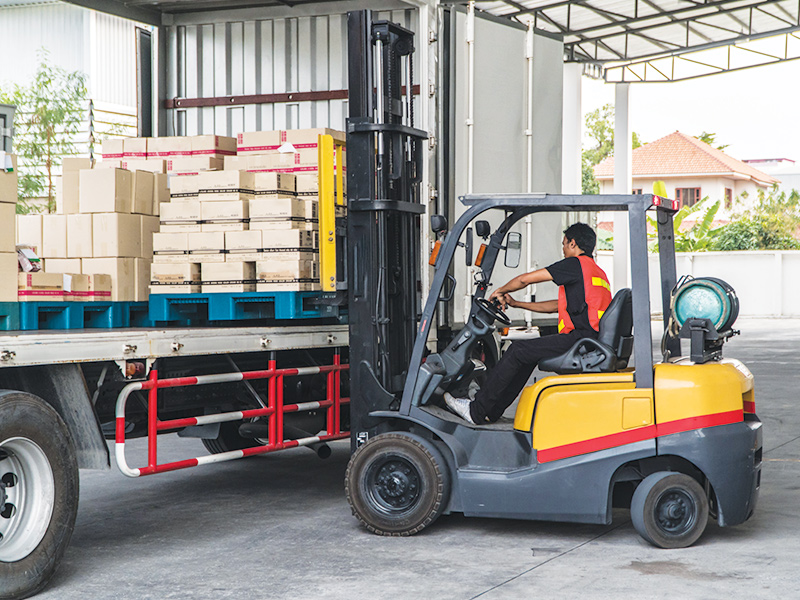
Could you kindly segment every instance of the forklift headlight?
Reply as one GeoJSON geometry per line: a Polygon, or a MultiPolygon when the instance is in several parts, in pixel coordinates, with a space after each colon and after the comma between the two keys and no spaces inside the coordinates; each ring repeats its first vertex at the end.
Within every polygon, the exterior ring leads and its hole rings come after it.
{"type": "Polygon", "coordinates": [[[694,318],[704,318],[709,319],[717,330],[721,332],[730,329],[738,316],[739,302],[735,292],[731,286],[722,280],[707,277],[688,280],[678,288],[675,293],[672,310],[674,318],[680,328],[688,320],[694,318]]]}

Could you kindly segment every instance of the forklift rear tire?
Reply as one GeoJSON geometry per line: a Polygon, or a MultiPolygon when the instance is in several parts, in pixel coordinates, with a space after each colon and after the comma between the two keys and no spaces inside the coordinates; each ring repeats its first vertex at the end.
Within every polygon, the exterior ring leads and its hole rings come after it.
{"type": "Polygon", "coordinates": [[[43,589],[56,571],[72,536],[77,512],[79,491],[79,475],[75,452],[67,427],[56,411],[43,400],[30,394],[12,391],[0,391],[0,599],[23,599],[43,589]]]}
{"type": "Polygon", "coordinates": [[[665,471],[652,474],[645,478],[635,489],[631,504],[631,515],[634,528],[645,540],[658,547],[668,549],[689,547],[697,541],[706,528],[709,511],[709,503],[703,487],[693,478],[685,474],[665,471]]]}
{"type": "Polygon", "coordinates": [[[377,436],[356,451],[349,462],[345,479],[346,494],[354,514],[369,531],[382,536],[408,536],[419,532],[433,522],[443,511],[448,501],[450,490],[450,478],[447,464],[441,454],[429,441],[415,435],[406,433],[390,433],[377,436]]]}

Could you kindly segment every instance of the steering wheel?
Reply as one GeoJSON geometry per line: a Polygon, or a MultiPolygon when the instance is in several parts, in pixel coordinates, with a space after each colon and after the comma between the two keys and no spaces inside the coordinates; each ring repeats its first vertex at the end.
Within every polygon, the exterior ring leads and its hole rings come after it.
{"type": "Polygon", "coordinates": [[[505,312],[501,309],[498,301],[491,302],[485,298],[480,298],[476,300],[476,304],[492,317],[503,325],[507,326],[511,326],[511,320],[505,312]]]}

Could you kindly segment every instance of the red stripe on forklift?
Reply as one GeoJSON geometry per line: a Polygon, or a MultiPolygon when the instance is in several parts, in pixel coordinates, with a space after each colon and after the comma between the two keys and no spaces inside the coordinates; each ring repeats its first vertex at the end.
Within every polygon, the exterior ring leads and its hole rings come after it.
{"type": "Polygon", "coordinates": [[[745,401],[743,402],[744,412],[751,413],[755,413],[756,409],[755,402],[749,401],[745,401]]]}
{"type": "Polygon", "coordinates": [[[540,463],[544,463],[616,447],[627,444],[654,439],[658,437],[704,428],[734,423],[743,421],[743,410],[732,411],[673,421],[644,427],[556,447],[538,450],[537,459],[540,463]]]}

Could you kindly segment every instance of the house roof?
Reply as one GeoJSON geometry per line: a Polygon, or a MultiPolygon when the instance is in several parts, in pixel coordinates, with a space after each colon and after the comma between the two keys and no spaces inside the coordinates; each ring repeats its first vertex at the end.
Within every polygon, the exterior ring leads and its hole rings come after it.
{"type": "MultiPolygon", "coordinates": [[[[633,150],[632,157],[632,177],[663,177],[673,175],[717,175],[729,174],[750,179],[762,185],[778,184],[778,180],[741,161],[734,158],[692,136],[677,131],[671,134],[633,150]]],[[[610,156],[594,167],[595,177],[599,180],[614,179],[614,157],[610,156]]]]}

